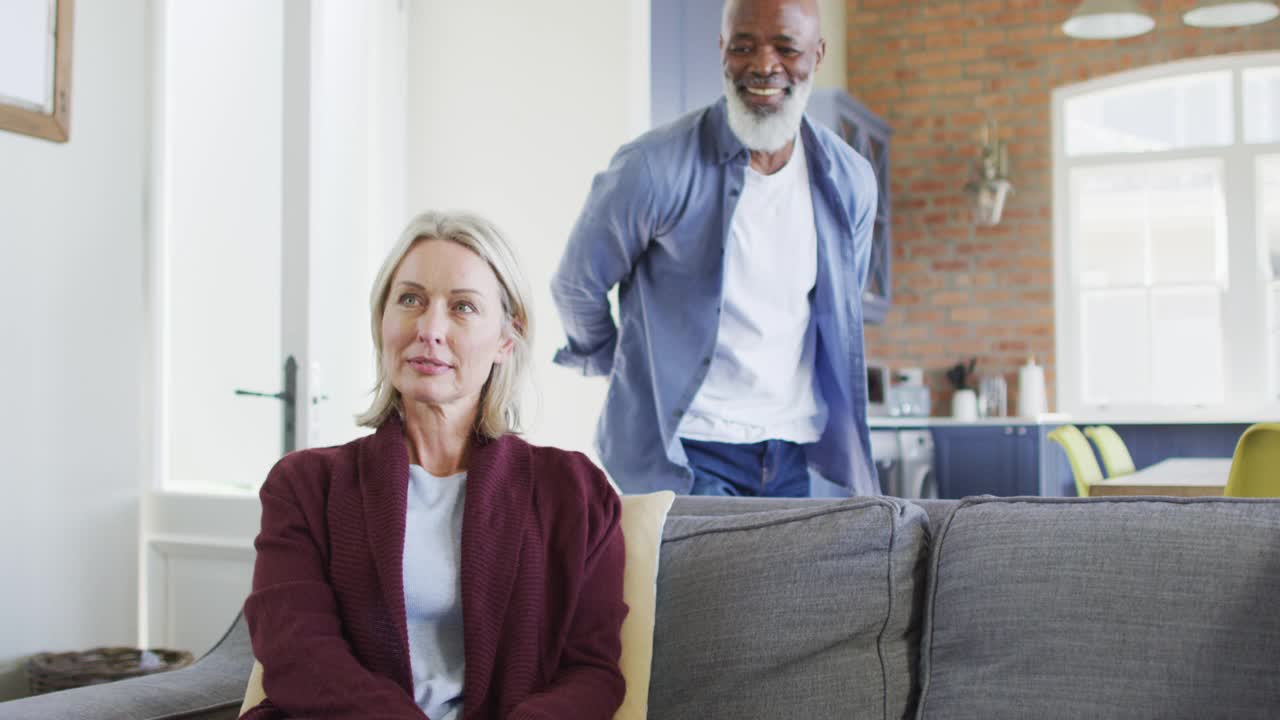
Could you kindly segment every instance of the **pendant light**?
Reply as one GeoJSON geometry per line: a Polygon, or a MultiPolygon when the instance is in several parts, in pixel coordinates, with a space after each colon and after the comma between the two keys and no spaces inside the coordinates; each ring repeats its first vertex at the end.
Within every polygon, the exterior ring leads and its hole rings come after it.
{"type": "Polygon", "coordinates": [[[1135,0],[1084,0],[1068,20],[1062,26],[1065,34],[1074,38],[1087,39],[1115,39],[1131,37],[1146,33],[1154,27],[1155,21],[1151,16],[1142,11],[1135,0]]]}
{"type": "Polygon", "coordinates": [[[1195,27],[1213,28],[1251,25],[1268,21],[1280,15],[1280,8],[1274,0],[1201,0],[1196,7],[1186,12],[1183,16],[1184,23],[1195,27]]]}

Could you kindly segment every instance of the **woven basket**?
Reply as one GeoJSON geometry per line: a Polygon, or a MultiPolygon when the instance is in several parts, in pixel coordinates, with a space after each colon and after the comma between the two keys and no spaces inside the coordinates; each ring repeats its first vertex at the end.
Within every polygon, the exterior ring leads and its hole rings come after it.
{"type": "Polygon", "coordinates": [[[191,652],[160,649],[147,650],[119,647],[100,647],[81,652],[43,653],[32,656],[27,663],[27,672],[31,694],[34,695],[162,672],[183,667],[194,661],[191,652]]]}

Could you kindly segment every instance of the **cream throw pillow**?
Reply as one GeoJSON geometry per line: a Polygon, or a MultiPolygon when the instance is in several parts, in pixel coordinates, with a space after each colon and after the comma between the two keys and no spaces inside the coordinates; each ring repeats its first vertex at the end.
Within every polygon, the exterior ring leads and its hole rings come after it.
{"type": "MultiPolygon", "coordinates": [[[[622,653],[619,666],[626,681],[626,693],[623,703],[615,715],[615,720],[643,720],[647,717],[648,698],[656,607],[656,583],[662,534],[668,512],[675,498],[672,491],[660,491],[648,495],[621,495],[622,513],[621,525],[626,547],[624,581],[624,600],[630,609],[621,629],[622,653]]],[[[266,697],[262,684],[262,665],[255,660],[239,715],[243,715],[266,697]]]]}
{"type": "Polygon", "coordinates": [[[262,683],[263,666],[256,660],[255,660],[248,683],[244,700],[240,709],[238,716],[243,716],[248,710],[262,702],[266,697],[262,683]]]}
{"type": "Polygon", "coordinates": [[[666,517],[676,495],[670,491],[660,491],[650,494],[621,496],[622,512],[621,524],[626,546],[624,580],[624,599],[630,609],[621,629],[622,650],[620,669],[626,681],[626,695],[613,720],[645,720],[647,713],[656,608],[656,585],[660,547],[666,517]]]}

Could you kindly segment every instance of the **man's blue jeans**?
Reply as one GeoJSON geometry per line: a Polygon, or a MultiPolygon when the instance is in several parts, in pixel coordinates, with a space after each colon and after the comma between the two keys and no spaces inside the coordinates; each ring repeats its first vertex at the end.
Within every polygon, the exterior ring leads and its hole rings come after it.
{"type": "Polygon", "coordinates": [[[802,446],[789,441],[771,440],[748,444],[726,443],[681,439],[695,478],[691,493],[697,495],[781,497],[806,497],[810,495],[810,482],[806,457],[802,446]]]}

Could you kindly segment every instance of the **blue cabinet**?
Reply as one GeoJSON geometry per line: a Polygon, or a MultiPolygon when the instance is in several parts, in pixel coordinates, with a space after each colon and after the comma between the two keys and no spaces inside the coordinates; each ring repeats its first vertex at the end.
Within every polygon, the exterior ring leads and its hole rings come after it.
{"type": "MultiPolygon", "coordinates": [[[[933,432],[935,447],[935,468],[939,497],[953,499],[974,495],[1020,496],[1063,495],[1069,487],[1062,482],[1062,466],[1046,451],[1047,433],[1052,427],[1028,424],[983,425],[935,426],[933,432]]],[[[1066,483],[1072,482],[1068,471],[1066,483]]]]}
{"type": "MultiPolygon", "coordinates": [[[[723,94],[722,68],[718,42],[721,22],[722,0],[651,0],[651,120],[655,127],[665,124],[688,112],[712,103],[723,94]]],[[[870,265],[862,300],[865,321],[882,324],[892,300],[891,274],[892,242],[890,163],[889,158],[891,127],[842,89],[815,88],[806,112],[812,119],[827,126],[870,162],[877,178],[879,198],[873,231],[870,265]]]]}
{"type": "MultiPolygon", "coordinates": [[[[1015,424],[940,425],[932,427],[935,449],[935,471],[939,497],[952,499],[983,494],[1002,496],[1034,495],[1075,497],[1076,491],[1069,463],[1062,448],[1046,437],[1055,425],[1015,424]]],[[[1136,465],[1140,469],[1172,457],[1230,457],[1239,437],[1249,425],[1241,423],[1215,424],[1112,424],[1126,444],[1136,465]]],[[[1090,423],[1075,423],[1081,428],[1090,423]]]]}
{"type": "MultiPolygon", "coordinates": [[[[1204,423],[1200,424],[1115,424],[1111,425],[1121,437],[1130,453],[1136,468],[1141,469],[1166,459],[1178,457],[1231,457],[1240,436],[1249,427],[1249,423],[1204,423]]],[[[1087,424],[1077,423],[1082,428],[1087,424]]]]}
{"type": "MultiPolygon", "coordinates": [[[[1232,456],[1239,437],[1249,427],[1249,423],[1116,423],[1111,425],[1124,442],[1138,470],[1171,458],[1226,458],[1232,456]]],[[[1055,443],[1048,443],[1042,459],[1042,470],[1056,473],[1049,484],[1056,484],[1059,490],[1056,494],[1075,496],[1074,482],[1065,452],[1055,443]]],[[[1095,447],[1090,443],[1100,468],[1106,470],[1095,447]]],[[[1075,422],[1082,429],[1092,424],[1106,423],[1075,422]]]]}

